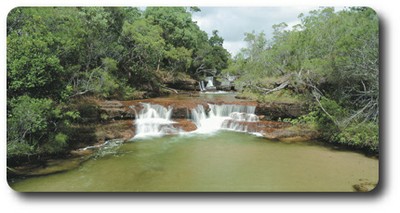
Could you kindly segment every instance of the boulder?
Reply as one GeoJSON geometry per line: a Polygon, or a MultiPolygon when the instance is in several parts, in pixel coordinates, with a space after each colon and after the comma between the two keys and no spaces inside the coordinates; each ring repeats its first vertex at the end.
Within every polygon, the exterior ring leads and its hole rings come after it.
{"type": "Polygon", "coordinates": [[[354,190],[358,192],[369,192],[375,189],[375,188],[377,184],[369,182],[364,182],[362,183],[353,185],[354,190]]]}
{"type": "Polygon", "coordinates": [[[172,125],[176,128],[182,129],[184,131],[189,132],[193,131],[197,129],[197,127],[191,120],[185,119],[177,119],[174,121],[178,122],[172,125]]]}
{"type": "Polygon", "coordinates": [[[284,128],[280,128],[270,132],[264,132],[263,135],[265,138],[287,142],[294,142],[307,141],[311,140],[316,139],[320,136],[318,132],[313,130],[299,129],[284,128]]]}
{"type": "Polygon", "coordinates": [[[284,118],[295,118],[304,115],[308,113],[308,107],[306,104],[294,103],[282,103],[271,102],[267,103],[258,103],[255,112],[255,114],[260,115],[264,115],[266,120],[278,120],[279,118],[283,119],[284,118]]]}

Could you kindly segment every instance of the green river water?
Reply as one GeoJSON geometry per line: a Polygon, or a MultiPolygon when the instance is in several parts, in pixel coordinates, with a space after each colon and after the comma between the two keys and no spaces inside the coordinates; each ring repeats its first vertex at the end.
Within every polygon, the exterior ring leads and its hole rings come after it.
{"type": "Polygon", "coordinates": [[[122,192],[234,192],[254,192],[258,191],[269,192],[291,192],[354,191],[353,185],[363,182],[378,183],[378,160],[370,158],[356,152],[335,150],[316,142],[287,143],[272,141],[249,134],[227,131],[220,131],[213,134],[193,134],[152,138],[127,142],[117,146],[105,147],[97,152],[94,157],[86,161],[76,168],[62,173],[28,178],[9,183],[14,190],[24,192],[122,192]]]}

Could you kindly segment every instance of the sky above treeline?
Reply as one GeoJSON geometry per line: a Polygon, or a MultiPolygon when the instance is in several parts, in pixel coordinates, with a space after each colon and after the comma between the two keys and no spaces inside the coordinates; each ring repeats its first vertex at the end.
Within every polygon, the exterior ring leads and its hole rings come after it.
{"type": "MultiPolygon", "coordinates": [[[[268,39],[272,38],[272,31],[273,33],[272,25],[284,22],[290,27],[300,23],[299,14],[307,15],[309,11],[317,9],[320,7],[200,7],[201,12],[193,13],[192,17],[194,21],[196,21],[200,28],[206,32],[211,36],[213,30],[218,30],[220,36],[224,38],[224,46],[234,57],[240,50],[246,46],[245,42],[243,41],[245,33],[254,31],[257,34],[263,31],[268,39]]],[[[336,8],[335,10],[342,9],[340,8],[336,8]]]]}

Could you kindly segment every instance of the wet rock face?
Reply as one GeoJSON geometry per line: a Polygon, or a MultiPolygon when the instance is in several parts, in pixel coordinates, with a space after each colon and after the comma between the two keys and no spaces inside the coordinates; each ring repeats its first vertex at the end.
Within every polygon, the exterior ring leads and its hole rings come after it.
{"type": "Polygon", "coordinates": [[[105,101],[100,103],[99,102],[100,111],[100,115],[103,120],[114,119],[116,120],[121,119],[133,119],[135,118],[135,114],[134,110],[130,108],[125,106],[119,101],[105,101]]]}
{"type": "Polygon", "coordinates": [[[197,127],[191,120],[183,119],[177,119],[176,122],[178,123],[174,124],[173,125],[173,126],[182,130],[186,132],[190,132],[196,130],[197,128],[197,127]]]}
{"type": "Polygon", "coordinates": [[[188,81],[182,81],[178,82],[173,82],[167,83],[167,87],[169,87],[175,89],[181,90],[194,91],[197,89],[197,85],[196,82],[188,81]]]}
{"type": "Polygon", "coordinates": [[[179,107],[177,108],[173,108],[171,117],[176,119],[180,119],[189,118],[190,116],[190,109],[187,107],[179,107]]]}
{"type": "Polygon", "coordinates": [[[130,139],[135,135],[135,127],[134,123],[130,120],[117,120],[110,122],[101,124],[96,127],[96,141],[99,143],[103,143],[108,140],[115,139],[129,140],[130,139]]]}
{"type": "Polygon", "coordinates": [[[173,89],[191,91],[195,91],[198,87],[197,81],[190,78],[183,79],[170,76],[172,78],[163,83],[167,84],[166,85],[166,86],[173,89]]]}
{"type": "Polygon", "coordinates": [[[287,103],[258,103],[257,108],[256,106],[255,114],[260,115],[264,115],[266,120],[278,120],[279,118],[283,119],[284,118],[295,118],[308,113],[308,108],[307,106],[303,104],[287,103]]]}

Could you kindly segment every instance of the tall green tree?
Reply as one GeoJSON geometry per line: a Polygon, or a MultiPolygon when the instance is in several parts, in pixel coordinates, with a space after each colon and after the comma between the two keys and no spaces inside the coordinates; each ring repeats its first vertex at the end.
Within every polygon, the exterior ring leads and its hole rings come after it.
{"type": "Polygon", "coordinates": [[[214,30],[212,35],[209,39],[207,43],[203,43],[203,45],[196,51],[196,55],[194,59],[193,65],[193,69],[194,75],[202,76],[207,75],[211,75],[216,76],[220,74],[223,69],[227,68],[229,59],[230,59],[230,55],[228,51],[223,47],[223,42],[224,42],[223,38],[218,35],[218,30],[214,30]]]}
{"type": "Polygon", "coordinates": [[[162,60],[163,65],[167,70],[174,71],[178,70],[182,72],[186,72],[195,77],[201,76],[206,72],[213,71],[214,76],[217,69],[219,71],[227,66],[227,61],[229,57],[229,53],[222,47],[223,39],[219,37],[217,31],[213,32],[213,36],[209,40],[207,34],[199,28],[197,24],[191,19],[191,12],[199,12],[199,10],[195,8],[173,7],[148,7],[144,13],[144,16],[153,24],[162,27],[162,36],[165,41],[165,56],[162,60]]]}
{"type": "Polygon", "coordinates": [[[136,86],[145,85],[153,89],[157,88],[159,81],[156,76],[155,72],[160,61],[164,54],[164,47],[165,43],[163,38],[161,36],[162,32],[162,28],[156,25],[152,25],[148,19],[140,19],[132,23],[125,22],[123,28],[121,36],[121,41],[125,48],[122,68],[125,72],[125,78],[127,78],[130,83],[136,86]]]}
{"type": "Polygon", "coordinates": [[[185,7],[149,7],[145,9],[144,15],[152,24],[160,26],[162,29],[162,36],[166,43],[171,45],[175,47],[183,47],[189,49],[197,48],[198,40],[199,42],[198,33],[201,31],[197,25],[192,21],[191,17],[191,13],[187,11],[185,7]]]}
{"type": "Polygon", "coordinates": [[[7,39],[7,93],[10,98],[17,96],[26,94],[35,97],[49,97],[58,98],[59,95],[65,84],[63,80],[64,70],[60,63],[59,59],[56,55],[56,51],[53,47],[57,45],[57,40],[41,15],[47,12],[33,8],[26,9],[18,8],[10,13],[15,20],[10,20],[9,25],[7,39]]]}
{"type": "Polygon", "coordinates": [[[229,53],[223,46],[224,39],[218,35],[218,30],[213,30],[212,35],[209,40],[210,48],[210,50],[207,55],[205,59],[205,61],[208,65],[208,67],[211,67],[216,70],[216,75],[220,74],[221,71],[227,67],[228,59],[230,58],[230,54],[229,53]]]}

